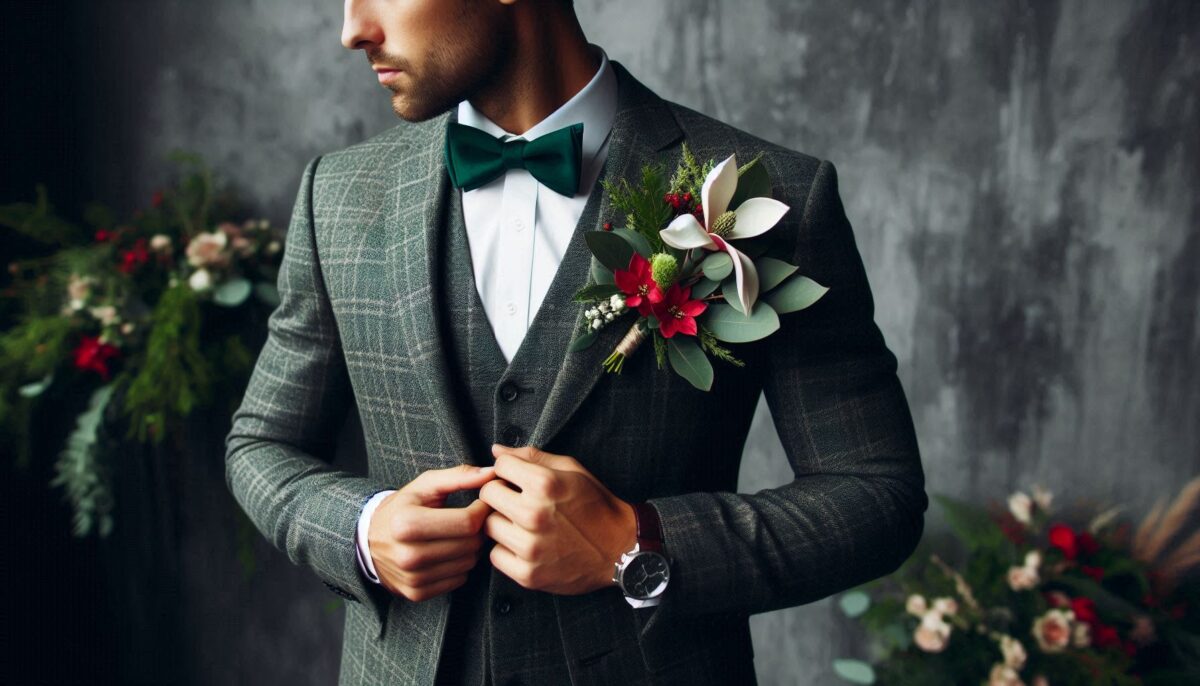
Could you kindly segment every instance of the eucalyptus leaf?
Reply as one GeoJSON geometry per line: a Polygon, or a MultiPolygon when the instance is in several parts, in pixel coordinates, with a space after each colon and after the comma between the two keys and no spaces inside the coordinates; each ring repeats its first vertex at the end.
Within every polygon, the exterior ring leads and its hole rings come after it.
{"type": "Polygon", "coordinates": [[[628,240],[619,235],[609,231],[595,230],[583,233],[585,240],[589,248],[598,261],[611,271],[627,269],[635,250],[628,240]]]}
{"type": "Polygon", "coordinates": [[[722,284],[722,293],[725,303],[732,307],[738,312],[744,314],[737,291],[736,278],[728,278],[722,284]]]}
{"type": "Polygon", "coordinates": [[[843,594],[839,600],[839,605],[843,612],[847,617],[854,618],[859,616],[865,612],[870,606],[870,599],[868,595],[861,591],[850,591],[843,594]]]}
{"type": "Polygon", "coordinates": [[[599,284],[614,284],[615,282],[613,274],[611,270],[607,269],[597,260],[593,257],[590,267],[590,273],[593,281],[599,284]]]}
{"type": "Polygon", "coordinates": [[[54,376],[52,371],[38,381],[22,385],[19,389],[19,394],[23,397],[30,398],[35,397],[41,394],[52,384],[54,376]]]}
{"type": "Polygon", "coordinates": [[[701,323],[710,330],[717,339],[728,342],[747,342],[761,339],[777,331],[780,325],[776,311],[768,304],[760,300],[752,306],[751,316],[747,316],[727,303],[710,303],[707,309],[700,315],[701,323]]]}
{"type": "Polygon", "coordinates": [[[598,335],[599,331],[597,330],[592,330],[585,333],[572,341],[568,349],[569,352],[574,352],[582,350],[593,344],[598,335]]]}
{"type": "Polygon", "coordinates": [[[700,262],[700,268],[705,278],[718,282],[727,277],[733,271],[733,265],[731,256],[726,251],[718,251],[710,254],[700,262]]]}
{"type": "Polygon", "coordinates": [[[769,291],[781,283],[798,269],[797,265],[790,264],[782,260],[770,257],[762,257],[754,262],[759,282],[759,291],[760,295],[769,291]]]}
{"type": "Polygon", "coordinates": [[[276,285],[272,283],[263,281],[265,282],[259,282],[254,285],[254,293],[258,300],[267,306],[274,307],[278,306],[280,300],[278,291],[276,285]]]}
{"type": "Polygon", "coordinates": [[[701,390],[707,391],[711,389],[713,378],[713,369],[705,354],[694,337],[678,333],[667,339],[668,358],[671,365],[675,370],[695,387],[701,390]]]}
{"type": "Polygon", "coordinates": [[[710,295],[720,284],[720,282],[708,279],[702,277],[693,284],[689,294],[692,299],[699,299],[710,295]]]}
{"type": "Polygon", "coordinates": [[[651,314],[647,316],[647,329],[658,329],[660,324],[658,319],[655,315],[651,314]]]}
{"type": "Polygon", "coordinates": [[[619,235],[623,238],[640,254],[645,258],[649,259],[652,253],[651,247],[645,236],[634,230],[627,228],[614,228],[611,232],[619,235]]]}
{"type": "Polygon", "coordinates": [[[613,284],[601,284],[596,283],[586,285],[577,291],[572,300],[580,302],[612,297],[611,296],[621,292],[620,288],[613,284]]]}
{"type": "Polygon", "coordinates": [[[235,307],[242,304],[249,296],[252,291],[251,283],[246,278],[236,277],[221,283],[213,292],[213,298],[216,303],[228,307],[235,307]]]}
{"type": "Polygon", "coordinates": [[[830,289],[805,276],[799,274],[787,279],[780,285],[769,292],[763,295],[763,299],[771,305],[778,313],[787,313],[807,308],[821,298],[830,289]]]}
{"type": "Polygon", "coordinates": [[[835,673],[843,679],[851,683],[868,685],[867,684],[875,684],[875,672],[871,665],[860,660],[854,659],[836,659],[832,662],[835,673]]]}

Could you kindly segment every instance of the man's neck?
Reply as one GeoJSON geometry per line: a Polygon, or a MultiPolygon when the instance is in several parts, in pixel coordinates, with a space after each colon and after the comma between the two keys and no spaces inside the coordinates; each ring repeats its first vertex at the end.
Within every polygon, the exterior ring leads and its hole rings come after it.
{"type": "Polygon", "coordinates": [[[508,132],[519,135],[527,131],[544,119],[586,86],[599,68],[601,61],[599,53],[592,50],[577,23],[567,32],[559,26],[550,26],[536,17],[530,17],[528,21],[517,22],[514,51],[491,83],[469,100],[470,104],[482,114],[508,132]]]}

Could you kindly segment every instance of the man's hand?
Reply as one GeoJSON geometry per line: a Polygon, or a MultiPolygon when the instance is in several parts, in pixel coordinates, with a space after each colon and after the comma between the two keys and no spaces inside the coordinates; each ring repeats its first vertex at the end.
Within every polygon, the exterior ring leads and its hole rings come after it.
{"type": "Polygon", "coordinates": [[[427,470],[383,500],[371,518],[368,540],[372,561],[381,582],[392,593],[416,601],[428,599],[461,586],[479,558],[486,538],[480,529],[491,508],[479,498],[462,508],[443,508],[446,496],[458,490],[474,489],[495,478],[492,466],[484,468],[463,464],[448,468],[427,470]]]}
{"type": "Polygon", "coordinates": [[[632,506],[614,495],[573,457],[546,452],[532,446],[514,448],[493,444],[496,479],[481,488],[479,496],[493,511],[485,517],[484,532],[496,542],[489,553],[494,566],[523,587],[564,595],[578,595],[612,585],[613,563],[636,543],[636,518],[632,506]]]}

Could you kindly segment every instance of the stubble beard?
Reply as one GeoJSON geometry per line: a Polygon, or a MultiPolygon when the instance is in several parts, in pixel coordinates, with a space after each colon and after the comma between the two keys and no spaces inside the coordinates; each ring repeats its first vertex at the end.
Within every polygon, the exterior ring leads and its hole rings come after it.
{"type": "Polygon", "coordinates": [[[485,27],[484,31],[463,40],[441,42],[426,61],[420,75],[406,69],[407,82],[402,90],[392,86],[392,109],[399,118],[409,122],[424,121],[439,115],[457,106],[459,102],[469,99],[492,83],[509,60],[509,38],[497,32],[494,27],[485,27]]]}

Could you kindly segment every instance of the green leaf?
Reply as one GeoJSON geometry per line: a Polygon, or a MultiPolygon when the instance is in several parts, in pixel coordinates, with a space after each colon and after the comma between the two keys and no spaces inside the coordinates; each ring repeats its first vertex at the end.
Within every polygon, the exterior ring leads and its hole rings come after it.
{"type": "Polygon", "coordinates": [[[875,672],[871,665],[860,660],[852,659],[836,659],[832,662],[835,673],[846,681],[857,684],[871,684],[875,683],[875,672]]]}
{"type": "Polygon", "coordinates": [[[259,282],[254,285],[254,295],[264,304],[271,307],[277,307],[280,301],[278,291],[275,284],[268,282],[259,282]]]}
{"type": "Polygon", "coordinates": [[[689,293],[692,299],[697,299],[705,297],[711,294],[720,284],[720,282],[712,280],[702,277],[693,284],[689,293]]]}
{"type": "Polygon", "coordinates": [[[575,352],[585,349],[593,344],[599,332],[598,330],[592,330],[583,334],[572,341],[568,349],[569,352],[575,352]]]}
{"type": "Polygon", "coordinates": [[[760,296],[778,285],[797,270],[798,266],[786,262],[782,260],[770,257],[763,257],[755,261],[755,268],[758,276],[760,296]]]}
{"type": "MultiPolygon", "coordinates": [[[[640,254],[645,258],[649,259],[652,253],[652,249],[645,236],[629,228],[615,228],[610,232],[619,235],[623,238],[640,254]]],[[[627,266],[628,260],[623,267],[627,266]]]]}
{"type": "Polygon", "coordinates": [[[767,302],[779,313],[787,313],[807,308],[821,298],[830,289],[801,274],[785,280],[780,286],[763,295],[763,299],[767,302]]]}
{"type": "Polygon", "coordinates": [[[23,385],[19,388],[19,394],[23,397],[30,398],[38,396],[46,390],[52,383],[54,376],[52,372],[44,376],[41,380],[23,385]]]}
{"type": "Polygon", "coordinates": [[[573,297],[573,301],[582,302],[596,300],[602,298],[608,298],[622,291],[614,284],[601,284],[595,283],[586,285],[578,290],[573,297]]]}
{"type": "Polygon", "coordinates": [[[647,325],[646,323],[648,329],[658,329],[660,325],[658,318],[655,315],[651,314],[646,316],[647,320],[647,325]]]}
{"type": "Polygon", "coordinates": [[[766,303],[760,300],[753,305],[751,314],[748,318],[741,311],[726,303],[710,303],[707,309],[700,315],[702,319],[701,323],[710,330],[717,339],[728,342],[747,342],[761,339],[778,330],[780,324],[776,311],[766,303]]]}
{"type": "Polygon", "coordinates": [[[590,266],[590,272],[593,282],[600,284],[611,284],[615,283],[613,274],[611,270],[607,269],[597,260],[594,257],[590,266]]]}
{"type": "Polygon", "coordinates": [[[729,278],[722,283],[722,293],[725,304],[733,308],[739,313],[744,314],[737,291],[736,278],[729,278]]]}
{"type": "Polygon", "coordinates": [[[857,617],[867,610],[870,606],[870,599],[868,595],[861,591],[849,591],[841,596],[839,600],[839,604],[844,614],[848,617],[852,618],[857,617]]]}
{"type": "Polygon", "coordinates": [[[728,206],[728,210],[734,210],[745,200],[752,197],[771,197],[771,183],[769,175],[761,161],[761,154],[756,158],[739,169],[739,174],[736,190],[728,206]]]}
{"type": "Polygon", "coordinates": [[[991,519],[985,510],[975,505],[940,494],[932,494],[932,498],[943,508],[947,523],[954,532],[972,551],[987,548],[996,548],[1002,546],[1004,539],[1002,531],[991,519]]]}
{"type": "Polygon", "coordinates": [[[635,252],[633,247],[628,240],[612,232],[599,230],[584,232],[585,240],[589,248],[598,261],[611,271],[627,269],[631,258],[635,252]]]}
{"type": "Polygon", "coordinates": [[[700,268],[705,278],[719,282],[728,276],[733,270],[732,258],[727,252],[719,251],[711,254],[701,261],[700,268]]]}
{"type": "Polygon", "coordinates": [[[216,303],[227,307],[235,307],[242,304],[249,296],[252,290],[252,286],[247,279],[240,277],[236,277],[225,281],[214,290],[213,298],[216,303]]]}
{"type": "Polygon", "coordinates": [[[713,378],[713,369],[705,354],[693,337],[678,333],[667,339],[668,347],[668,358],[672,367],[696,388],[706,391],[711,389],[713,378]]]}

